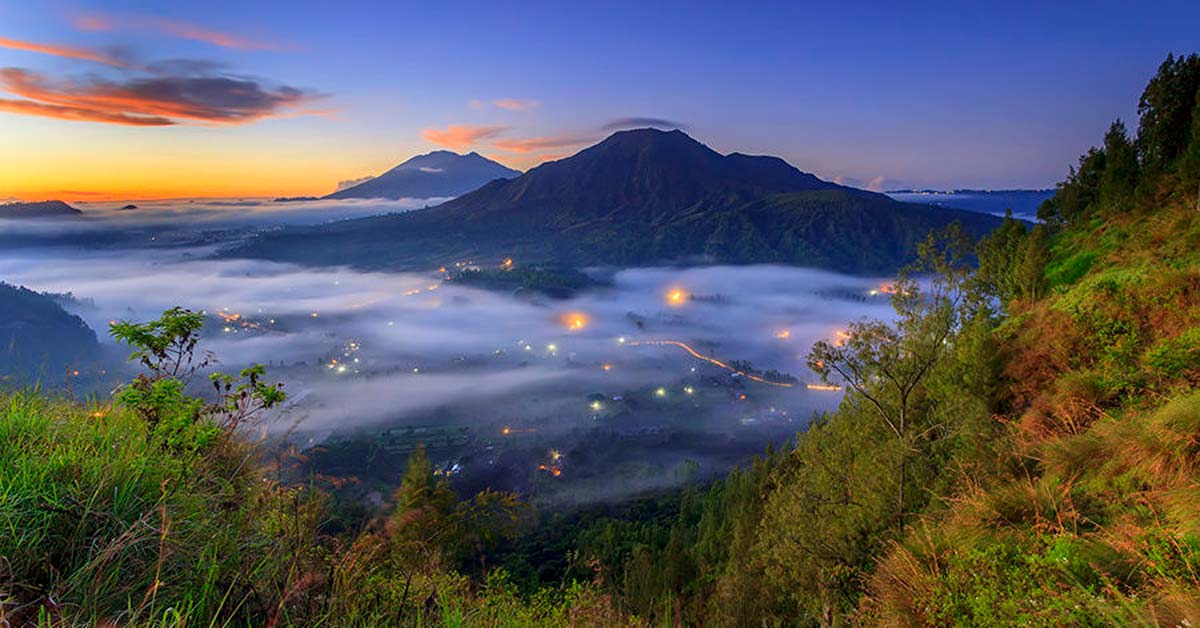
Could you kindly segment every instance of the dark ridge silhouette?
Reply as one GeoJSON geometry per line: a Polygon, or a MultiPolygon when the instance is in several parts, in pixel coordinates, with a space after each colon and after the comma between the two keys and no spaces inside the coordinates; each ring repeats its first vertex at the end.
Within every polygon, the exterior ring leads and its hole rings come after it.
{"type": "Polygon", "coordinates": [[[35,202],[17,202],[0,204],[0,218],[40,218],[74,216],[81,215],[81,211],[60,200],[47,200],[35,202]]]}
{"type": "Polygon", "coordinates": [[[69,372],[79,369],[96,358],[100,348],[95,333],[81,318],[69,313],[51,297],[28,289],[0,282],[0,381],[14,381],[23,383],[59,381],[69,372]]]}

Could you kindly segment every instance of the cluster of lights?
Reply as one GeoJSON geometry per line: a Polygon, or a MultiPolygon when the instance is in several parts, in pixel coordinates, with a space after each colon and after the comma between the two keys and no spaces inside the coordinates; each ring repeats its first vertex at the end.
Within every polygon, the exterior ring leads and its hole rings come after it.
{"type": "Polygon", "coordinates": [[[358,340],[353,339],[346,342],[340,358],[335,358],[326,363],[326,368],[339,374],[343,374],[348,372],[359,373],[358,365],[361,361],[358,355],[363,347],[358,340]]]}
{"type": "MultiPolygon", "coordinates": [[[[228,306],[214,314],[226,324],[223,328],[223,333],[238,333],[240,329],[247,329],[262,330],[263,328],[261,324],[249,320],[241,314],[236,312],[230,312],[228,306]]],[[[273,318],[269,323],[273,325],[275,322],[273,318]]]]}
{"type": "Polygon", "coordinates": [[[667,304],[673,307],[678,307],[684,305],[689,298],[689,294],[681,288],[677,287],[675,287],[668,289],[665,298],[667,304]]]}
{"type": "Polygon", "coordinates": [[[550,460],[550,464],[543,463],[538,465],[538,470],[549,474],[554,477],[560,477],[562,474],[562,468],[560,463],[562,458],[562,455],[560,451],[551,449],[547,454],[550,460]]]}

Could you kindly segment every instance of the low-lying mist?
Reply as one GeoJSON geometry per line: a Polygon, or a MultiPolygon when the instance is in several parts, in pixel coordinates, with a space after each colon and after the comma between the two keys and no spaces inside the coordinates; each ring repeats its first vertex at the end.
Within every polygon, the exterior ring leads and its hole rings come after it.
{"type": "Polygon", "coordinates": [[[605,273],[606,285],[564,300],[510,294],[457,285],[434,268],[427,273],[364,272],[345,268],[308,268],[262,261],[205,259],[198,248],[25,247],[0,255],[0,280],[47,292],[74,294],[70,306],[111,346],[106,334],[110,320],[149,320],[173,305],[204,311],[211,316],[204,343],[228,372],[254,362],[268,364],[270,377],[285,382],[290,407],[270,425],[304,444],[328,444],[350,439],[397,443],[380,458],[357,459],[353,446],[328,464],[369,476],[384,464],[383,483],[398,472],[386,453],[404,452],[410,440],[447,441],[431,451],[468,486],[499,485],[568,501],[610,498],[686,480],[681,465],[695,463],[702,473],[716,473],[805,427],[813,412],[833,407],[841,396],[834,391],[808,389],[816,380],[803,364],[812,343],[831,337],[850,320],[889,317],[890,308],[877,280],[778,266],[625,269],[605,273]],[[733,371],[774,372],[763,384],[733,371]],[[576,484],[547,485],[577,470],[576,484]],[[599,468],[624,478],[617,486],[599,468]]]}

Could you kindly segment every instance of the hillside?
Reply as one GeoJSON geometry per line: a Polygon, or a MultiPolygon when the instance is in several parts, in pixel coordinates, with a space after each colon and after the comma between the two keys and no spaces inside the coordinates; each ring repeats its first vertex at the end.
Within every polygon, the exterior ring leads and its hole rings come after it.
{"type": "Polygon", "coordinates": [[[1000,223],[998,219],[969,212],[896,202],[886,196],[829,183],[773,157],[719,154],[680,131],[639,130],[619,132],[569,158],[544,164],[513,180],[497,181],[437,207],[400,214],[273,232],[228,254],[313,264],[345,263],[374,268],[429,267],[460,259],[500,260],[509,257],[523,261],[579,265],[605,264],[630,265],[677,261],[736,263],[777,262],[864,273],[890,272],[913,257],[915,242],[931,228],[957,219],[978,236],[1000,223]]]}
{"type": "Polygon", "coordinates": [[[358,184],[327,195],[325,199],[380,198],[386,199],[452,197],[461,195],[474,190],[496,179],[511,179],[522,174],[473,152],[465,155],[443,150],[413,157],[378,176],[358,184]]]}
{"type": "Polygon", "coordinates": [[[0,219],[7,218],[39,218],[68,217],[82,215],[81,211],[60,200],[49,200],[36,202],[17,202],[0,204],[0,219]]]}
{"type": "Polygon", "coordinates": [[[1038,213],[1045,222],[1032,228],[1012,219],[975,247],[980,263],[974,272],[961,265],[962,241],[950,232],[930,240],[921,257],[931,280],[926,286],[901,282],[894,299],[897,323],[857,323],[837,343],[818,343],[809,356],[809,367],[850,389],[838,411],[825,415],[784,452],[770,452],[749,468],[702,490],[688,490],[591,523],[581,531],[545,530],[542,535],[570,534],[582,564],[599,564],[596,571],[634,612],[698,626],[1190,626],[1200,624],[1200,394],[1200,199],[1200,57],[1168,58],[1142,95],[1138,129],[1133,138],[1118,120],[1100,145],[1085,154],[1038,213]],[[644,518],[638,510],[667,514],[644,518]]]}
{"type": "Polygon", "coordinates": [[[59,381],[69,372],[80,369],[98,355],[98,345],[95,333],[77,316],[70,314],[51,298],[24,288],[0,283],[0,383],[32,383],[40,380],[48,382],[59,381]]]}

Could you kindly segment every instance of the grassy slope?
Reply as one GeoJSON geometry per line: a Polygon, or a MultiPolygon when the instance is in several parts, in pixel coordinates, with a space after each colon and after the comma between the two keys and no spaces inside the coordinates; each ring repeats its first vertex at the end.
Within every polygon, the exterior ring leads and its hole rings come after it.
{"type": "Polygon", "coordinates": [[[321,532],[330,515],[322,495],[306,487],[286,487],[271,480],[270,469],[255,462],[264,454],[254,442],[221,436],[200,448],[160,441],[136,415],[111,407],[52,400],[33,392],[0,395],[0,542],[0,626],[494,626],[643,625],[615,611],[608,598],[594,587],[575,585],[543,590],[530,599],[517,595],[502,573],[493,573],[482,588],[447,568],[422,572],[410,581],[390,567],[386,532],[377,530],[335,539],[321,532]]]}
{"type": "Polygon", "coordinates": [[[933,516],[884,558],[870,581],[860,619],[883,625],[1197,625],[1200,621],[1200,393],[1200,272],[1200,214],[1182,200],[1163,199],[1166,210],[1119,215],[1060,235],[1047,274],[1054,286],[1051,296],[1034,305],[1017,306],[1000,332],[1007,368],[1006,444],[996,475],[963,477],[965,488],[948,510],[933,516]]]}

